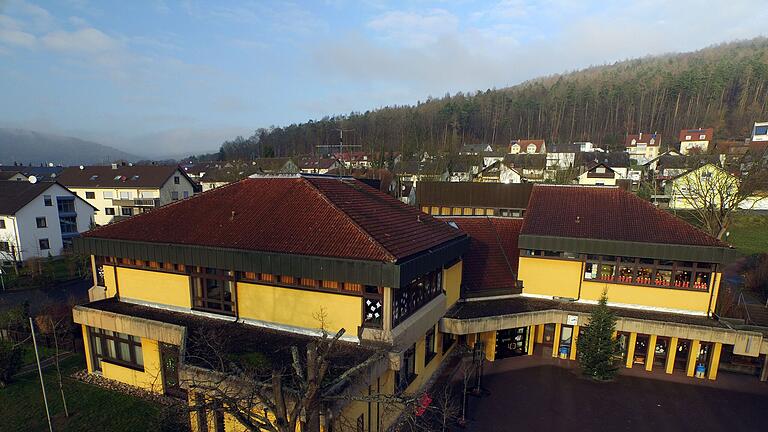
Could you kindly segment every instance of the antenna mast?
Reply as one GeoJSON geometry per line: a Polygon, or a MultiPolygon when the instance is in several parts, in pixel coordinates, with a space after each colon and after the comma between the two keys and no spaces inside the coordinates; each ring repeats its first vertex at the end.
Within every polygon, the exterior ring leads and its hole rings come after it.
{"type": "MultiPolygon", "coordinates": [[[[344,148],[361,148],[363,145],[345,145],[343,142],[343,134],[345,131],[350,132],[356,129],[348,129],[338,128],[332,130],[340,132],[339,140],[338,149],[342,167],[340,167],[339,172],[339,177],[341,177],[341,168],[346,168],[344,161],[344,148]]],[[[335,145],[317,145],[316,148],[331,148],[336,147],[335,145]]],[[[351,154],[350,156],[350,165],[351,163],[351,154]]]]}

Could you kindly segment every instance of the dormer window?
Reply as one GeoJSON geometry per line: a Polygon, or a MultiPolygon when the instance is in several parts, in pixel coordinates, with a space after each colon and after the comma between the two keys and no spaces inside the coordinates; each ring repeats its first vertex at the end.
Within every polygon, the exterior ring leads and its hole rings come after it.
{"type": "Polygon", "coordinates": [[[651,138],[649,143],[651,144],[649,145],[654,145],[655,143],[655,139],[651,138]]]}
{"type": "Polygon", "coordinates": [[[632,145],[636,145],[637,142],[636,139],[632,139],[631,143],[632,145]]]}
{"type": "Polygon", "coordinates": [[[700,141],[701,140],[705,140],[706,139],[706,135],[703,135],[703,134],[699,136],[700,141]]]}
{"type": "Polygon", "coordinates": [[[686,135],[685,138],[686,141],[691,140],[691,135],[686,135]]]}
{"type": "Polygon", "coordinates": [[[536,145],[534,144],[529,144],[527,147],[527,153],[535,153],[536,151],[536,145]]]}
{"type": "Polygon", "coordinates": [[[511,146],[511,153],[519,153],[520,149],[520,146],[517,144],[515,144],[511,146]]]}

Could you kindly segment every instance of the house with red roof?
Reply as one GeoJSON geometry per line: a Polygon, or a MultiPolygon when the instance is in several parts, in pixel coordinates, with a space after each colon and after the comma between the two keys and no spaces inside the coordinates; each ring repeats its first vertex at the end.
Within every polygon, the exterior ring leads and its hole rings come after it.
{"type": "Polygon", "coordinates": [[[679,132],[680,149],[680,153],[684,155],[707,153],[710,147],[710,143],[713,139],[714,132],[714,128],[698,128],[694,129],[684,129],[679,132]]]}
{"type": "Polygon", "coordinates": [[[635,160],[638,164],[642,165],[659,156],[662,139],[661,135],[658,132],[648,133],[641,132],[637,134],[627,134],[625,141],[625,148],[631,160],[635,160]]]}
{"type": "Polygon", "coordinates": [[[513,140],[510,144],[509,150],[508,154],[519,154],[523,153],[528,154],[547,154],[545,139],[519,139],[517,140],[513,140]]]}

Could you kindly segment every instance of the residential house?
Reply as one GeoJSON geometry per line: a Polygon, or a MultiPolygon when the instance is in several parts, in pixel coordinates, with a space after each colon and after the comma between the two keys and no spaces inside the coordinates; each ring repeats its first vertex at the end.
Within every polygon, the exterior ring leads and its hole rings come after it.
{"type": "Polygon", "coordinates": [[[361,151],[357,151],[353,152],[337,152],[333,154],[333,157],[339,161],[348,169],[364,169],[373,168],[375,156],[361,151]]]}
{"type": "Polygon", "coordinates": [[[298,173],[300,168],[289,158],[260,158],[252,161],[238,161],[222,162],[208,167],[205,171],[200,174],[198,181],[201,185],[202,191],[205,191],[220,187],[253,175],[268,175],[291,174],[298,173]]]}
{"type": "Polygon", "coordinates": [[[741,185],[741,179],[714,163],[707,163],[689,170],[670,179],[663,183],[664,195],[653,196],[652,199],[672,209],[683,210],[703,207],[709,205],[722,206],[736,206],[745,210],[768,210],[768,193],[764,190],[756,191],[753,195],[740,199],[736,194],[741,185]]]}
{"type": "Polygon", "coordinates": [[[638,134],[628,134],[625,141],[625,145],[626,151],[629,155],[630,160],[634,160],[638,164],[642,165],[659,156],[662,139],[661,134],[657,133],[645,133],[641,132],[638,134]]]}
{"type": "Polygon", "coordinates": [[[161,165],[145,165],[113,164],[109,166],[83,166],[66,168],[57,176],[57,181],[84,199],[98,210],[94,220],[97,225],[105,225],[113,221],[122,219],[192,196],[195,191],[196,185],[179,166],[161,165]]]}
{"type": "Polygon", "coordinates": [[[727,245],[631,193],[611,187],[534,185],[524,219],[520,225],[512,221],[502,225],[497,218],[444,217],[471,235],[471,245],[464,258],[462,275],[463,297],[441,320],[441,330],[464,336],[470,348],[480,342],[488,360],[520,356],[548,356],[574,362],[579,354],[581,338],[590,313],[604,292],[616,319],[616,339],[621,351],[621,367],[716,380],[720,370],[753,361],[764,362],[762,380],[768,379],[768,342],[760,330],[735,322],[724,323],[716,313],[723,267],[735,257],[734,251],[727,245]]]}
{"type": "Polygon", "coordinates": [[[714,129],[712,128],[699,128],[697,129],[685,129],[681,130],[679,135],[680,147],[680,153],[684,155],[707,153],[713,139],[714,129]]]}
{"type": "Polygon", "coordinates": [[[28,177],[23,174],[23,173],[19,171],[12,170],[10,171],[0,171],[0,181],[28,181],[28,177]]]}
{"type": "Polygon", "coordinates": [[[60,255],[66,250],[71,250],[73,238],[88,230],[93,222],[95,208],[71,191],[56,182],[35,182],[10,180],[0,182],[0,264],[9,263],[19,263],[31,258],[40,258],[60,255]]]}
{"type": "Polygon", "coordinates": [[[464,144],[459,151],[459,155],[470,156],[476,156],[481,155],[485,153],[491,153],[495,150],[493,148],[490,144],[464,144]]]}
{"type": "Polygon", "coordinates": [[[687,156],[673,150],[671,150],[661,154],[661,155],[653,160],[648,162],[645,166],[649,179],[656,181],[664,181],[678,176],[693,169],[706,164],[710,164],[721,165],[723,161],[722,155],[697,154],[692,154],[687,156]]]}
{"type": "Polygon", "coordinates": [[[529,154],[543,154],[547,153],[546,145],[545,140],[541,139],[520,139],[518,140],[513,140],[510,145],[509,150],[509,154],[518,154],[522,153],[529,154]]]}
{"type": "Polygon", "coordinates": [[[604,163],[597,163],[590,167],[583,173],[577,177],[578,184],[583,185],[606,186],[616,186],[618,180],[626,178],[606,164],[604,163]]]}
{"type": "Polygon", "coordinates": [[[484,168],[489,166],[496,162],[503,160],[507,153],[500,152],[494,151],[496,152],[484,152],[481,154],[482,158],[482,167],[484,168]]]}
{"type": "Polygon", "coordinates": [[[416,190],[416,205],[424,212],[435,216],[439,215],[446,216],[450,215],[459,216],[489,216],[520,217],[524,214],[532,188],[532,184],[470,183],[429,182],[420,182],[416,190]]]}
{"type": "Polygon", "coordinates": [[[82,325],[87,371],[156,393],[178,394],[180,389],[189,392],[192,430],[218,430],[216,424],[239,428],[237,419],[228,414],[195,407],[195,400],[217,397],[214,389],[202,383],[221,383],[222,370],[206,360],[220,354],[228,357],[227,365],[240,359],[256,359],[260,365],[290,365],[292,346],[302,350],[325,332],[346,331],[331,354],[328,382],[334,382],[334,393],[351,396],[334,402],[322,400],[323,430],[341,430],[344,419],[376,432],[387,430],[397,415],[375,401],[353,400],[355,395],[418,395],[457,344],[456,337],[442,335],[437,322],[460,297],[461,258],[470,243],[466,233],[353,179],[299,175],[265,178],[251,178],[133,218],[90,231],[76,244],[79,252],[91,256],[94,278],[90,303],[73,308],[74,322],[82,325]],[[222,351],[215,351],[199,339],[204,332],[226,332],[227,337],[216,341],[222,351]],[[117,342],[125,349],[110,349],[117,342]]]}
{"type": "Polygon", "coordinates": [[[312,174],[326,174],[333,169],[337,169],[343,166],[337,158],[302,157],[298,159],[297,167],[301,173],[312,174]]]}
{"type": "Polygon", "coordinates": [[[755,122],[753,128],[751,139],[750,141],[755,142],[763,142],[768,141],[768,122],[755,122]]]}
{"type": "MultiPolygon", "coordinates": [[[[513,170],[519,174],[523,181],[530,182],[543,182],[546,178],[545,174],[546,162],[546,154],[507,154],[502,162],[508,168],[513,170]]],[[[510,178],[515,177],[511,174],[510,178]]]]}
{"type": "Polygon", "coordinates": [[[480,172],[483,167],[483,160],[478,156],[460,156],[451,158],[448,163],[449,169],[449,174],[448,181],[453,182],[467,182],[472,181],[475,176],[480,172]]]}
{"type": "Polygon", "coordinates": [[[395,166],[394,173],[399,181],[413,183],[420,181],[447,181],[450,175],[449,170],[449,164],[447,160],[437,160],[429,159],[424,161],[402,161],[395,166]]]}
{"type": "Polygon", "coordinates": [[[552,144],[547,148],[546,165],[546,169],[566,169],[574,166],[576,155],[585,150],[580,150],[585,147],[578,143],[571,144],[552,144]]]}
{"type": "Polygon", "coordinates": [[[484,183],[502,183],[506,184],[523,182],[522,169],[515,168],[507,164],[503,161],[497,161],[488,166],[475,176],[474,181],[484,183]]]}

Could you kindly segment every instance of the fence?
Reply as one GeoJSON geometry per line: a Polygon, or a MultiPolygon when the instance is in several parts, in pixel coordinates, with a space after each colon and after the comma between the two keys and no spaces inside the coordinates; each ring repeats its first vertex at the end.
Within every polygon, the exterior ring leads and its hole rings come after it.
{"type": "MultiPolygon", "coordinates": [[[[67,351],[75,353],[82,351],[82,333],[73,331],[58,335],[58,348],[60,352],[67,351]]],[[[28,330],[8,329],[0,329],[0,340],[15,343],[25,343],[32,344],[31,334],[28,330]]],[[[45,347],[51,349],[55,349],[56,345],[56,341],[53,334],[48,334],[36,332],[36,340],[39,347],[45,347]]]]}

